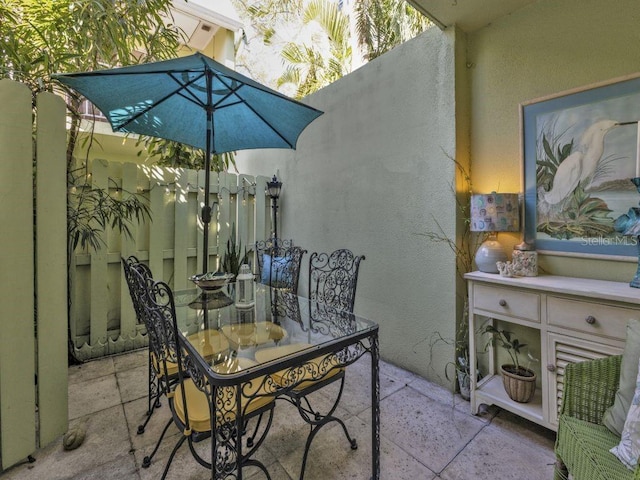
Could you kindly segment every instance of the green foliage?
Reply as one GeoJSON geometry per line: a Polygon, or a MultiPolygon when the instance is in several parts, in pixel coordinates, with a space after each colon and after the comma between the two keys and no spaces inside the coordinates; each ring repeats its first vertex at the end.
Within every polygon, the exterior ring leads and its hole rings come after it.
{"type": "Polygon", "coordinates": [[[165,19],[170,17],[171,0],[151,0],[144,2],[133,0],[27,0],[0,0],[0,37],[4,40],[0,47],[0,78],[10,78],[29,85],[34,97],[39,91],[49,91],[64,94],[70,119],[67,151],[68,193],[68,239],[71,252],[77,245],[97,249],[105,243],[101,237],[108,225],[129,236],[129,224],[149,216],[148,208],[137,194],[124,197],[112,196],[106,191],[77,184],[79,176],[74,170],[75,160],[73,155],[80,128],[80,116],[78,110],[81,100],[77,93],[52,81],[52,74],[79,71],[87,71],[175,57],[178,46],[178,31],[165,24],[165,19]]]}
{"type": "Polygon", "coordinates": [[[68,262],[78,245],[83,249],[91,248],[97,250],[106,245],[102,235],[108,227],[119,231],[127,237],[132,238],[130,226],[134,221],[140,223],[151,215],[145,198],[138,194],[124,191],[115,187],[116,194],[112,195],[107,190],[93,188],[85,182],[69,189],[68,196],[67,216],[68,234],[68,262]]]}
{"type": "MultiPolygon", "coordinates": [[[[143,145],[145,150],[140,150],[137,154],[139,157],[146,154],[148,158],[153,159],[155,165],[164,167],[185,168],[200,170],[204,169],[205,165],[205,152],[206,151],[173,141],[154,137],[140,136],[136,143],[136,147],[143,145]]],[[[231,165],[235,168],[235,160],[234,151],[221,154],[213,154],[211,158],[211,170],[216,172],[227,171],[231,165]]]]}
{"type": "Polygon", "coordinates": [[[521,367],[519,356],[521,352],[521,349],[528,345],[520,343],[518,339],[513,337],[511,332],[503,329],[499,329],[490,324],[485,327],[484,333],[492,335],[487,346],[499,346],[505,349],[509,355],[516,370],[516,371],[520,371],[521,367]]]}
{"type": "Polygon", "coordinates": [[[262,37],[265,44],[270,44],[272,37],[275,35],[277,27],[281,26],[281,22],[287,22],[296,17],[302,9],[302,0],[235,0],[235,6],[245,12],[250,20],[250,22],[262,37]]]}
{"type": "MultiPolygon", "coordinates": [[[[254,28],[265,46],[275,44],[278,31],[290,29],[301,24],[317,24],[322,30],[322,38],[316,37],[312,42],[304,43],[294,40],[283,47],[282,52],[285,70],[276,82],[276,86],[295,85],[295,98],[299,99],[322,88],[352,71],[353,54],[350,39],[353,33],[357,34],[359,46],[364,50],[364,60],[369,61],[425,30],[432,23],[404,0],[356,0],[354,11],[356,18],[356,32],[351,32],[349,18],[334,0],[233,0],[236,7],[254,28]],[[326,43],[329,49],[320,47],[321,43],[326,43]]],[[[250,70],[251,65],[244,65],[250,70]]]]}
{"type": "Polygon", "coordinates": [[[252,250],[247,251],[246,245],[244,249],[244,254],[241,258],[241,253],[242,249],[241,242],[236,243],[235,224],[232,226],[230,238],[227,241],[225,254],[224,254],[220,268],[222,272],[237,275],[242,264],[250,264],[249,256],[251,255],[252,250]]]}
{"type": "Polygon", "coordinates": [[[19,0],[0,0],[0,11],[4,20],[0,24],[0,78],[9,78],[26,84],[32,91],[34,98],[39,91],[49,91],[62,94],[66,101],[69,118],[69,130],[67,152],[67,171],[72,171],[74,163],[73,156],[80,128],[80,117],[79,110],[81,99],[76,92],[52,80],[52,74],[82,71],[88,71],[176,57],[179,35],[175,28],[165,25],[165,18],[171,19],[171,0],[150,0],[143,2],[136,0],[19,0]]]}
{"type": "Polygon", "coordinates": [[[355,5],[356,19],[356,26],[359,45],[365,49],[365,60],[370,61],[424,31],[431,23],[427,18],[412,7],[404,0],[358,0],[355,5]]]}
{"type": "Polygon", "coordinates": [[[98,249],[103,242],[101,236],[107,226],[118,229],[125,235],[129,234],[128,223],[149,216],[148,207],[135,195],[125,198],[110,196],[109,192],[77,184],[78,177],[74,171],[75,160],[73,155],[80,128],[79,108],[81,99],[75,92],[53,81],[51,77],[55,73],[87,71],[175,57],[179,38],[176,29],[165,25],[165,19],[170,18],[171,0],[150,0],[143,2],[135,0],[0,0],[0,39],[0,78],[9,78],[26,84],[32,90],[35,106],[35,95],[43,90],[62,94],[66,101],[69,118],[67,165],[69,193],[68,202],[68,240],[71,251],[78,245],[98,249]]]}
{"type": "Polygon", "coordinates": [[[316,44],[309,45],[292,42],[284,46],[282,56],[287,65],[285,71],[277,81],[278,87],[290,83],[297,86],[295,98],[300,99],[335,81],[350,72],[352,51],[349,42],[349,18],[343,14],[336,3],[329,0],[312,0],[302,13],[302,18],[305,25],[313,22],[320,26],[329,45],[329,55],[325,57],[322,50],[316,44]]]}

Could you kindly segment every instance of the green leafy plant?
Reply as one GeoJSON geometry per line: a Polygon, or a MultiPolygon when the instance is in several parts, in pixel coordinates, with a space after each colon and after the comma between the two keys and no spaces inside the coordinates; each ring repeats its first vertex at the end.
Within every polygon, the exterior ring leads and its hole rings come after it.
{"type": "Polygon", "coordinates": [[[67,221],[68,241],[67,260],[70,264],[74,250],[79,246],[83,249],[89,249],[97,250],[106,245],[102,234],[109,227],[118,231],[128,238],[132,238],[130,227],[134,221],[138,223],[151,218],[151,214],[146,198],[137,193],[128,192],[115,188],[120,198],[105,190],[91,187],[86,183],[71,187],[68,193],[67,221]]]}
{"type": "MultiPolygon", "coordinates": [[[[490,339],[487,346],[499,346],[505,349],[509,356],[514,367],[512,373],[526,377],[533,376],[533,374],[529,369],[522,366],[520,362],[520,358],[521,350],[528,345],[521,342],[516,338],[514,337],[512,333],[506,330],[497,328],[490,324],[485,327],[484,333],[491,335],[490,339]]],[[[504,366],[502,367],[506,370],[510,370],[504,366]]]]}
{"type": "Polygon", "coordinates": [[[241,254],[242,248],[240,240],[236,245],[235,224],[232,228],[232,232],[229,239],[227,240],[226,249],[221,263],[220,268],[224,273],[229,273],[237,275],[242,264],[252,264],[249,257],[253,251],[249,249],[248,251],[245,245],[243,257],[241,254]]]}

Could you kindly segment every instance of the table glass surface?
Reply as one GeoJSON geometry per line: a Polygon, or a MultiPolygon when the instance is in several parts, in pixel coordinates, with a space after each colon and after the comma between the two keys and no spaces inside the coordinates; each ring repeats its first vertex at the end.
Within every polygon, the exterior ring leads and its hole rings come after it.
{"type": "Polygon", "coordinates": [[[197,288],[174,292],[178,328],[182,334],[212,368],[213,373],[223,376],[240,373],[276,361],[284,360],[332,345],[344,340],[364,338],[378,328],[376,323],[353,314],[330,308],[320,303],[260,284],[255,284],[255,306],[248,308],[237,308],[234,303],[235,284],[229,284],[221,289],[207,292],[197,288]]]}

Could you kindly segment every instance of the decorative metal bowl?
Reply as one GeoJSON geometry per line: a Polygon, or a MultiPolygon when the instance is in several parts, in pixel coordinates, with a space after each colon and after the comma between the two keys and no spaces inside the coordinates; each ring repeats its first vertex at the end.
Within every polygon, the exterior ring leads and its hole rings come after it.
{"type": "Polygon", "coordinates": [[[209,273],[193,275],[189,279],[203,290],[207,291],[218,290],[232,281],[236,277],[232,274],[228,274],[216,272],[217,273],[209,272],[209,273]]]}

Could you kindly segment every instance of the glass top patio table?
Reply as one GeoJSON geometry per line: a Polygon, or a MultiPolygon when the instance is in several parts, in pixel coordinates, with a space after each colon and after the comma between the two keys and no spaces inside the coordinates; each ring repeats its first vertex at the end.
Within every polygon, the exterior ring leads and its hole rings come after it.
{"type": "MultiPolygon", "coordinates": [[[[198,354],[208,367],[207,381],[218,387],[232,386],[236,387],[256,379],[283,377],[283,371],[289,382],[279,384],[273,392],[277,396],[292,390],[305,381],[322,379],[332,370],[348,366],[367,353],[371,354],[372,444],[372,479],[379,480],[379,411],[378,326],[375,322],[350,313],[330,308],[323,304],[274,288],[255,283],[255,305],[250,308],[237,308],[234,303],[234,284],[230,284],[218,290],[206,291],[199,289],[174,291],[177,323],[180,333],[180,341],[189,344],[189,351],[198,354]]],[[[238,478],[235,473],[229,474],[229,465],[217,466],[213,471],[213,478],[238,478]]],[[[218,458],[234,458],[224,455],[218,458]]],[[[274,385],[279,382],[267,382],[274,385]]]]}

